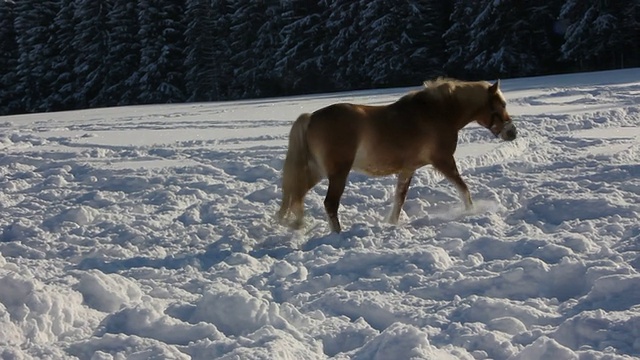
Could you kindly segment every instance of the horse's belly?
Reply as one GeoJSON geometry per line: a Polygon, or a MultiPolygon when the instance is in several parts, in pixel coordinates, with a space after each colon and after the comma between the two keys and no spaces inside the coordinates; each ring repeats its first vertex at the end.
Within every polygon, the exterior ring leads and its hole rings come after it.
{"type": "Polygon", "coordinates": [[[411,159],[404,157],[400,154],[371,149],[361,147],[356,153],[352,169],[373,176],[382,176],[394,174],[413,166],[408,166],[411,159]]]}
{"type": "Polygon", "coordinates": [[[354,166],[353,168],[355,171],[363,173],[367,175],[374,176],[382,176],[394,174],[400,172],[401,168],[394,167],[388,166],[382,166],[379,164],[364,164],[362,165],[354,166]]]}

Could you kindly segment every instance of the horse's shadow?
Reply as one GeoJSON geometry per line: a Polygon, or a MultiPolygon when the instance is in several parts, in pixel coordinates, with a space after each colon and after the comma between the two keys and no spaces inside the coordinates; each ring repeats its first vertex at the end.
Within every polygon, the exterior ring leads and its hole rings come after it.
{"type": "Polygon", "coordinates": [[[203,253],[171,255],[164,258],[155,258],[140,256],[124,259],[118,259],[108,260],[92,258],[86,258],[79,262],[74,268],[78,270],[86,270],[97,269],[106,274],[129,270],[134,268],[173,269],[179,269],[188,266],[194,266],[203,270],[206,270],[223,261],[234,252],[229,249],[211,249],[215,243],[203,253]]]}
{"type": "Polygon", "coordinates": [[[376,232],[376,228],[364,223],[357,223],[346,229],[340,233],[330,233],[327,225],[317,221],[310,225],[306,230],[299,230],[293,231],[290,236],[273,237],[263,242],[250,251],[249,254],[257,259],[267,255],[276,259],[282,259],[295,251],[310,252],[325,246],[329,246],[335,249],[347,249],[360,246],[362,242],[362,239],[376,232]],[[312,235],[311,232],[321,232],[328,231],[320,235],[312,235]]]}
{"type": "MultiPolygon", "coordinates": [[[[85,258],[73,267],[78,270],[85,270],[96,269],[106,273],[114,273],[135,268],[176,269],[193,266],[205,271],[224,261],[233,254],[244,253],[258,259],[267,256],[280,260],[297,251],[308,252],[317,250],[325,246],[329,246],[335,249],[347,249],[365,246],[371,241],[379,241],[379,236],[373,236],[384,230],[384,225],[375,226],[370,224],[360,223],[355,223],[340,233],[328,233],[320,235],[312,235],[328,230],[328,226],[316,221],[307,231],[285,232],[271,236],[249,250],[245,249],[240,242],[225,237],[207,246],[204,251],[171,255],[161,258],[156,258],[140,256],[124,259],[115,259],[109,260],[93,258],[85,258]]],[[[488,200],[477,200],[472,210],[464,210],[458,203],[442,204],[434,205],[427,209],[427,216],[410,219],[406,222],[416,228],[439,225],[450,222],[457,221],[469,216],[478,215],[497,211],[500,205],[496,201],[488,200]]]]}
{"type": "Polygon", "coordinates": [[[292,253],[298,251],[311,251],[324,245],[331,246],[335,248],[347,248],[356,246],[356,238],[362,237],[364,224],[341,234],[331,234],[310,237],[302,231],[298,231],[275,235],[258,244],[250,250],[244,249],[241,243],[232,239],[223,238],[211,244],[203,251],[170,255],[163,258],[155,258],[144,256],[139,256],[123,259],[109,259],[85,258],[72,267],[77,270],[88,270],[95,269],[107,274],[120,272],[136,268],[169,269],[179,269],[188,266],[192,266],[205,271],[218,264],[225,261],[228,257],[234,254],[244,253],[258,259],[267,256],[275,259],[282,260],[292,253]]]}

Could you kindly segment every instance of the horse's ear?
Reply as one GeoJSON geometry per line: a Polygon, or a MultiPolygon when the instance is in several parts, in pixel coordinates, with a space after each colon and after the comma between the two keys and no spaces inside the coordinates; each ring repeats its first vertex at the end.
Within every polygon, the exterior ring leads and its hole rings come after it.
{"type": "Polygon", "coordinates": [[[500,82],[499,78],[495,83],[488,88],[490,94],[495,94],[499,88],[500,82]]]}

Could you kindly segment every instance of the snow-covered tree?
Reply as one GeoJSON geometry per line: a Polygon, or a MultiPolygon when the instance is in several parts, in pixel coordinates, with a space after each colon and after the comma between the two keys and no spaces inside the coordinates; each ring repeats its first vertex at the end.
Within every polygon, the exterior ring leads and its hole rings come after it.
{"type": "Polygon", "coordinates": [[[75,92],[74,97],[78,105],[82,107],[97,106],[105,102],[101,91],[106,79],[106,72],[107,66],[105,62],[108,46],[108,39],[106,35],[108,16],[107,2],[103,0],[76,0],[74,3],[76,20],[73,43],[76,55],[74,64],[75,80],[75,92]]]}
{"type": "Polygon", "coordinates": [[[261,60],[244,75],[253,80],[256,91],[259,96],[275,96],[287,94],[286,84],[277,69],[278,57],[278,50],[282,45],[284,41],[282,32],[282,28],[287,25],[285,20],[282,15],[289,3],[285,2],[281,2],[277,3],[273,2],[268,5],[265,10],[266,19],[257,29],[257,37],[251,47],[254,58],[261,60]]]}
{"type": "Polygon", "coordinates": [[[280,45],[276,52],[275,56],[277,63],[274,71],[284,89],[289,93],[301,92],[305,89],[312,89],[316,91],[330,90],[328,79],[329,72],[322,65],[322,56],[314,55],[314,50],[326,41],[324,33],[326,25],[323,16],[325,9],[321,2],[311,2],[307,0],[287,0],[281,2],[283,6],[281,17],[283,25],[279,32],[281,39],[280,45]]]}
{"type": "Polygon", "coordinates": [[[458,77],[466,77],[470,74],[467,73],[466,66],[471,59],[470,52],[471,51],[470,44],[476,37],[472,30],[472,24],[476,16],[479,12],[481,1],[475,1],[471,2],[464,0],[455,0],[453,4],[453,8],[450,15],[450,26],[443,34],[443,39],[446,45],[445,50],[447,59],[444,66],[448,75],[458,77]]]}
{"type": "Polygon", "coordinates": [[[476,39],[471,53],[475,55],[466,66],[468,71],[475,72],[484,72],[492,77],[517,76],[525,76],[534,74],[541,70],[546,60],[557,58],[555,51],[550,42],[550,34],[559,5],[557,1],[548,1],[543,4],[536,4],[536,2],[521,2],[520,1],[487,1],[485,7],[472,24],[480,36],[476,39]]]}
{"type": "Polygon", "coordinates": [[[640,0],[559,0],[537,1],[496,0],[403,0],[290,0],[268,1],[218,0],[0,0],[0,113],[52,110],[145,103],[218,100],[417,84],[421,80],[442,74],[469,79],[521,76],[560,72],[566,69],[582,70],[640,66],[640,0]]]}
{"type": "Polygon", "coordinates": [[[621,1],[615,2],[621,15],[620,46],[618,50],[621,51],[621,55],[617,62],[620,67],[636,67],[640,66],[640,41],[638,41],[638,34],[640,34],[640,0],[633,0],[629,1],[621,1]]]}
{"type": "Polygon", "coordinates": [[[361,68],[367,80],[366,87],[419,84],[422,80],[442,73],[444,58],[442,51],[444,47],[442,38],[442,34],[448,22],[447,2],[438,1],[408,1],[362,1],[364,10],[359,21],[365,35],[358,40],[356,49],[365,55],[361,68]]]}
{"type": "Polygon", "coordinates": [[[183,6],[178,2],[167,0],[138,0],[138,16],[140,28],[138,35],[140,39],[141,50],[140,67],[136,76],[140,86],[138,101],[142,103],[156,103],[181,102],[185,100],[184,83],[184,63],[183,59],[184,41],[184,27],[181,18],[184,12],[183,6]]]}
{"type": "Polygon", "coordinates": [[[53,49],[51,59],[51,70],[49,76],[45,79],[51,86],[51,91],[46,101],[46,110],[55,111],[73,109],[78,107],[76,96],[78,85],[74,68],[74,62],[70,60],[75,58],[77,53],[74,46],[75,28],[75,4],[74,0],[60,0],[61,5],[50,28],[51,30],[51,35],[48,40],[50,49],[53,49]]]}
{"type": "Polygon", "coordinates": [[[278,46],[278,33],[273,31],[277,27],[276,23],[280,20],[279,3],[256,1],[235,0],[232,5],[233,13],[231,18],[230,39],[230,46],[232,51],[231,62],[234,72],[231,91],[233,96],[245,97],[250,96],[267,96],[271,86],[265,79],[269,78],[275,63],[274,54],[278,46]]]}
{"type": "Polygon", "coordinates": [[[20,111],[20,104],[17,100],[16,84],[17,82],[17,68],[19,53],[16,38],[17,36],[14,25],[15,19],[15,3],[11,1],[0,0],[0,115],[8,114],[20,111]]]}
{"type": "Polygon", "coordinates": [[[212,0],[213,15],[214,41],[212,53],[214,59],[213,90],[214,99],[220,100],[230,98],[231,91],[230,90],[233,77],[233,66],[231,60],[233,52],[230,44],[231,42],[232,5],[231,0],[212,0]]]}
{"type": "Polygon", "coordinates": [[[107,5],[106,35],[107,39],[107,47],[104,61],[105,65],[105,82],[100,92],[100,98],[103,106],[110,106],[130,104],[135,104],[140,88],[136,76],[140,61],[140,41],[138,37],[139,26],[138,24],[136,3],[130,0],[108,0],[107,5]]]}
{"type": "Polygon", "coordinates": [[[217,98],[217,89],[215,85],[216,63],[217,60],[214,55],[214,51],[216,43],[215,18],[215,13],[210,0],[187,0],[186,4],[185,21],[186,19],[185,39],[186,47],[184,52],[185,68],[185,86],[188,101],[210,101],[217,98]]]}
{"type": "Polygon", "coordinates": [[[364,9],[362,1],[342,0],[327,1],[327,16],[325,32],[325,41],[316,49],[317,55],[320,55],[329,72],[328,80],[332,81],[335,88],[339,90],[352,89],[360,86],[366,81],[362,68],[366,54],[360,51],[362,43],[361,38],[369,36],[362,29],[363,23],[359,20],[364,9]]]}
{"type": "Polygon", "coordinates": [[[58,5],[55,1],[45,0],[21,0],[15,4],[15,25],[16,41],[18,45],[19,56],[17,66],[15,90],[17,104],[13,103],[9,107],[18,107],[30,112],[47,110],[45,100],[52,93],[51,84],[46,81],[52,78],[51,70],[52,66],[51,59],[54,52],[49,41],[51,34],[51,28],[58,10],[58,5]]]}
{"type": "Polygon", "coordinates": [[[640,29],[638,25],[640,17],[640,6],[638,0],[626,1],[602,0],[567,0],[562,7],[560,16],[567,24],[564,43],[561,48],[562,59],[576,61],[581,69],[592,69],[624,66],[625,54],[638,64],[638,36],[640,29]]]}
{"type": "Polygon", "coordinates": [[[545,2],[522,2],[511,0],[496,1],[492,0],[486,0],[471,3],[460,1],[455,2],[451,18],[451,26],[444,35],[448,48],[449,58],[447,62],[447,69],[457,75],[474,78],[489,77],[523,76],[548,71],[549,63],[557,60],[557,45],[554,41],[557,36],[553,31],[556,14],[560,6],[560,0],[553,0],[545,2]]]}

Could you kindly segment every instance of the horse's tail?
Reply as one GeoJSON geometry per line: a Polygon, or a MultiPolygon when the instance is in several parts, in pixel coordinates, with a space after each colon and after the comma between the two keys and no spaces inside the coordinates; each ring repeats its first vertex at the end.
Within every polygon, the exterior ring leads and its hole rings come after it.
{"type": "MultiPolygon", "coordinates": [[[[302,202],[307,191],[317,183],[319,177],[316,166],[311,165],[314,160],[310,152],[306,136],[311,114],[305,113],[297,118],[290,129],[288,148],[283,168],[282,191],[282,204],[277,216],[281,222],[292,209],[290,208],[297,202],[302,202]]],[[[298,205],[301,211],[302,203],[298,205]]]]}

